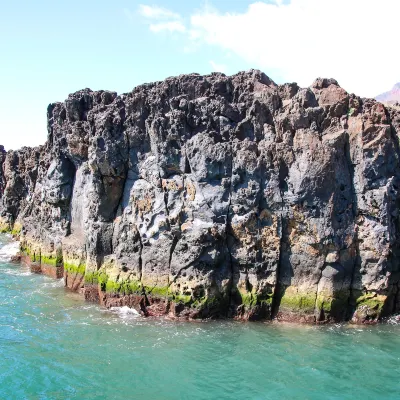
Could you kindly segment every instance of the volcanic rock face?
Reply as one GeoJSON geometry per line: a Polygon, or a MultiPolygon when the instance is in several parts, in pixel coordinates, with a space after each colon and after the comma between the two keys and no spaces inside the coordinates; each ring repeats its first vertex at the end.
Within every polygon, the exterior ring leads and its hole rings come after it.
{"type": "Polygon", "coordinates": [[[399,265],[399,151],[400,113],[377,102],[350,95],[333,80],[317,79],[310,88],[302,89],[295,84],[277,85],[261,72],[254,70],[228,77],[222,74],[181,76],[161,82],[139,86],[130,93],[119,96],[113,92],[84,90],[73,94],[63,103],[51,104],[48,109],[48,142],[42,147],[8,153],[3,166],[6,184],[1,211],[3,225],[20,232],[24,259],[35,269],[59,277],[64,269],[65,285],[75,290],[82,290],[88,300],[100,301],[105,306],[126,305],[140,309],[146,315],[167,314],[191,318],[230,317],[242,319],[278,319],[310,322],[352,320],[358,322],[371,322],[400,310],[399,291],[400,270],[399,265]]]}
{"type": "Polygon", "coordinates": [[[2,167],[4,163],[6,156],[6,152],[4,148],[4,146],[0,145],[0,198],[1,198],[4,192],[5,184],[6,184],[5,179],[3,175],[3,171],[2,167]]]}

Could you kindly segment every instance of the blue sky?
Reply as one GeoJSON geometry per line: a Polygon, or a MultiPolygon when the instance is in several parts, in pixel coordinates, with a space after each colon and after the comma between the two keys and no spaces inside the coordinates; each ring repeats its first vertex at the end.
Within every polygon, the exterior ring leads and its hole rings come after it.
{"type": "Polygon", "coordinates": [[[115,90],[120,93],[129,91],[138,84],[163,79],[169,76],[192,72],[207,73],[217,70],[230,74],[251,68],[260,68],[277,82],[296,81],[302,86],[307,86],[318,76],[336,77],[345,89],[363,96],[372,96],[390,89],[400,78],[397,39],[397,19],[400,11],[399,0],[382,0],[378,3],[365,0],[274,0],[268,1],[236,0],[184,1],[170,0],[138,1],[68,0],[8,1],[0,0],[0,69],[0,141],[7,149],[44,143],[46,136],[46,108],[49,103],[64,100],[70,93],[83,88],[115,90]]]}

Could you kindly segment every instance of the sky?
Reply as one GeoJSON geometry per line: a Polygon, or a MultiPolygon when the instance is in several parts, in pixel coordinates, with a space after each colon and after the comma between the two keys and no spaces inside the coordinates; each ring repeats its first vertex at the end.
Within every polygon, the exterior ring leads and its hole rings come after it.
{"type": "Polygon", "coordinates": [[[245,0],[153,0],[67,0],[0,0],[0,142],[7,150],[43,144],[47,137],[46,110],[49,103],[65,100],[69,93],[88,87],[94,90],[106,89],[124,93],[143,83],[161,80],[167,77],[192,72],[207,74],[213,71],[223,72],[229,75],[252,68],[260,69],[277,83],[296,82],[303,87],[309,86],[317,77],[333,77],[349,92],[365,97],[373,97],[390,89],[400,78],[398,39],[399,0],[276,0],[265,1],[245,0]]]}

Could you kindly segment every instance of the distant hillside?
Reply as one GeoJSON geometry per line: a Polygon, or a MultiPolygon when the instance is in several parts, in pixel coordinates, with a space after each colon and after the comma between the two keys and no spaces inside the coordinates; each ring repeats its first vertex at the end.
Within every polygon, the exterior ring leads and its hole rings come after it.
{"type": "Polygon", "coordinates": [[[376,100],[377,100],[384,103],[391,103],[400,102],[400,83],[397,83],[392,89],[392,90],[376,96],[376,100]]]}

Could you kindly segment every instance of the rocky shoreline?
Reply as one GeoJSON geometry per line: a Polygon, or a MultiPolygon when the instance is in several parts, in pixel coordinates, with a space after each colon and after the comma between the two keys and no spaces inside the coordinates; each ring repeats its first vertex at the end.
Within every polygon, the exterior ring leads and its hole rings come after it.
{"type": "Polygon", "coordinates": [[[373,323],[400,311],[400,275],[399,258],[400,230],[399,157],[400,111],[371,99],[363,99],[347,92],[333,79],[318,79],[308,88],[303,89],[294,84],[277,85],[260,71],[253,70],[228,77],[217,73],[206,76],[191,74],[137,87],[132,92],[118,96],[115,92],[83,90],[70,95],[65,102],[48,106],[48,140],[43,146],[6,152],[0,146],[0,230],[21,238],[21,261],[34,271],[65,280],[66,286],[107,307],[124,306],[135,308],[144,315],[169,315],[179,318],[233,318],[245,320],[269,320],[314,323],[338,322],[373,323]]]}

